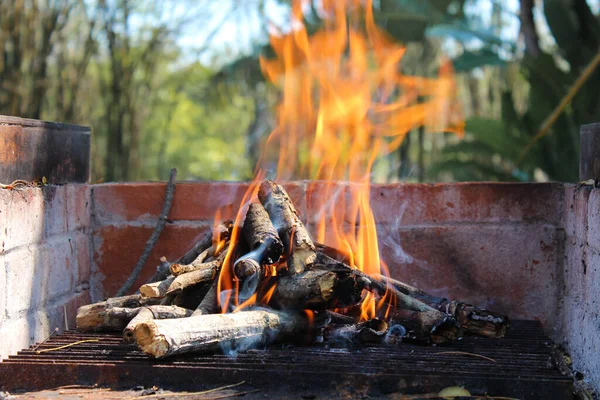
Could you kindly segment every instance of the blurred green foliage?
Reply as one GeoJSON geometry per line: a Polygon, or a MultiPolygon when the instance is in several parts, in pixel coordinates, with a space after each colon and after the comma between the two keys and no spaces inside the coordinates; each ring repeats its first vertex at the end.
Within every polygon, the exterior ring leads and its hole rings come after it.
{"type": "MultiPolygon", "coordinates": [[[[280,97],[276,90],[265,82],[258,63],[258,55],[271,53],[266,39],[269,22],[284,27],[290,2],[283,0],[162,1],[123,0],[20,0],[0,3],[0,113],[93,126],[92,181],[147,180],[166,179],[170,167],[178,167],[180,179],[250,179],[261,143],[274,126],[274,107],[280,97]]],[[[547,0],[535,6],[532,0],[379,0],[374,2],[376,22],[407,47],[402,67],[405,73],[430,76],[435,75],[442,54],[450,54],[457,74],[459,94],[466,118],[466,135],[463,141],[448,133],[428,135],[420,129],[410,133],[400,150],[377,161],[374,179],[381,181],[491,180],[508,181],[550,180],[573,181],[577,179],[579,126],[600,120],[600,72],[596,70],[544,137],[522,158],[523,152],[544,122],[600,48],[600,23],[586,0],[547,0]]],[[[312,33],[321,25],[317,0],[306,11],[306,25],[312,33]]]]}

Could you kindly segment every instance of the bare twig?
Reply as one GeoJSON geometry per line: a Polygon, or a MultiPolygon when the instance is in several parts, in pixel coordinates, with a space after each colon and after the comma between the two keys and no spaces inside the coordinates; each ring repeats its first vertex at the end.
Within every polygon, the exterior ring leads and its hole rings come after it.
{"type": "Polygon", "coordinates": [[[37,350],[42,344],[46,342],[55,334],[59,331],[59,329],[58,327],[54,329],[53,332],[51,332],[49,336],[35,346],[32,350],[37,350]]]}
{"type": "Polygon", "coordinates": [[[91,339],[87,340],[84,340],[78,341],[61,346],[53,348],[45,349],[36,351],[36,355],[41,353],[55,351],[70,347],[78,344],[85,343],[94,342],[98,342],[101,340],[97,339],[91,339]]]}
{"type": "Polygon", "coordinates": [[[458,351],[445,351],[441,352],[434,353],[437,355],[463,355],[475,357],[484,359],[495,363],[497,362],[495,359],[485,356],[479,354],[466,352],[458,351]]]}
{"type": "Polygon", "coordinates": [[[548,133],[550,129],[564,110],[581,88],[583,85],[596,69],[600,63],[600,50],[581,73],[569,89],[567,93],[553,111],[543,123],[541,127],[531,141],[530,141],[522,152],[517,162],[518,165],[522,162],[526,155],[537,142],[548,133]]]}
{"type": "MultiPolygon", "coordinates": [[[[134,397],[133,400],[138,399],[145,399],[157,397],[162,397],[160,398],[169,397],[174,397],[195,396],[207,394],[223,390],[228,389],[242,385],[246,382],[242,381],[235,384],[232,384],[215,388],[203,391],[182,393],[181,392],[173,393],[164,393],[142,396],[134,397]]],[[[228,395],[231,396],[233,395],[228,395]]]]}
{"type": "Polygon", "coordinates": [[[129,291],[139,276],[151,252],[159,238],[161,233],[164,228],[173,199],[175,190],[175,183],[177,172],[176,168],[172,168],[171,171],[169,180],[167,185],[163,207],[156,226],[151,236],[147,242],[141,256],[129,277],[120,289],[117,291],[116,296],[122,296],[129,291]]]}

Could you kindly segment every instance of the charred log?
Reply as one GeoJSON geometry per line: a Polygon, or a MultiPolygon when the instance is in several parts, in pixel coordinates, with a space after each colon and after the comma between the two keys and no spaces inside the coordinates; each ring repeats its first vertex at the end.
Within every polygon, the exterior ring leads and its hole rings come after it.
{"type": "Polygon", "coordinates": [[[284,254],[288,257],[287,261],[288,273],[293,274],[301,273],[315,261],[316,255],[314,244],[305,226],[301,221],[295,208],[286,191],[279,185],[270,180],[266,180],[260,185],[258,196],[269,216],[280,237],[284,247],[284,254]]]}
{"type": "Polygon", "coordinates": [[[399,291],[417,299],[435,309],[453,316],[465,332],[469,334],[493,338],[499,338],[505,336],[510,325],[509,318],[502,314],[490,311],[459,301],[453,301],[428,294],[420,289],[391,278],[380,276],[380,279],[392,285],[399,291]]]}
{"type": "Polygon", "coordinates": [[[389,328],[389,324],[385,320],[377,319],[373,319],[359,323],[343,325],[332,325],[326,328],[324,334],[325,340],[329,343],[334,345],[351,347],[359,345],[364,345],[385,343],[389,328]]]}
{"type": "Polygon", "coordinates": [[[217,296],[218,277],[213,280],[213,281],[209,289],[206,294],[193,313],[193,316],[212,314],[218,313],[220,311],[217,296]]]}
{"type": "Polygon", "coordinates": [[[278,309],[295,309],[300,310],[304,309],[321,310],[347,306],[356,304],[360,302],[362,289],[354,276],[343,272],[335,272],[320,270],[310,270],[298,274],[278,277],[275,290],[269,304],[278,309]]]}
{"type": "Polygon", "coordinates": [[[283,253],[283,245],[277,231],[269,218],[269,215],[261,204],[257,203],[251,203],[248,209],[243,227],[243,233],[250,248],[250,253],[238,260],[234,266],[234,272],[238,278],[243,279],[254,274],[261,273],[261,265],[269,265],[277,262],[283,253]]]}
{"type": "Polygon", "coordinates": [[[458,340],[462,335],[462,331],[457,321],[450,315],[434,310],[421,312],[404,309],[395,308],[390,310],[389,320],[390,324],[401,324],[406,330],[406,339],[414,341],[423,344],[440,344],[458,340]]]}

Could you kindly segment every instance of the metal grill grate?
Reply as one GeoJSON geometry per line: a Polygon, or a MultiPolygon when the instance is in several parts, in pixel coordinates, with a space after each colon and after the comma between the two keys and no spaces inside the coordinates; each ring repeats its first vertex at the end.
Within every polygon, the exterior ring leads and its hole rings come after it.
{"type": "Polygon", "coordinates": [[[197,390],[209,385],[235,383],[243,380],[254,387],[269,391],[284,390],[288,393],[315,390],[325,393],[345,388],[355,392],[377,395],[399,392],[407,394],[436,392],[445,387],[459,385],[467,387],[472,394],[515,397],[522,399],[572,399],[572,381],[557,370],[552,359],[552,344],[536,321],[514,321],[507,337],[502,339],[489,339],[469,337],[447,346],[429,347],[406,344],[390,347],[372,347],[350,350],[317,346],[303,347],[283,345],[241,353],[234,358],[223,355],[185,355],[163,360],[152,360],[132,345],[123,344],[119,335],[84,333],[70,331],[53,338],[40,346],[37,350],[53,348],[78,341],[97,339],[99,342],[87,342],[63,349],[38,354],[32,349],[24,350],[0,363],[0,389],[9,391],[20,390],[39,390],[71,384],[110,386],[116,388],[130,388],[137,385],[154,386],[182,390],[197,390]],[[494,362],[474,355],[490,357],[494,362]],[[470,355],[448,352],[466,352],[470,355]]]}

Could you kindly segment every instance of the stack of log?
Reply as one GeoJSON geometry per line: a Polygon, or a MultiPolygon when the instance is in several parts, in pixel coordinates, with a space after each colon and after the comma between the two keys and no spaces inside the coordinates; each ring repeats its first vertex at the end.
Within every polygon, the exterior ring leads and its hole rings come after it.
{"type": "Polygon", "coordinates": [[[234,227],[232,222],[223,223],[210,232],[183,256],[171,263],[163,259],[152,281],[140,287],[138,293],[85,306],[78,309],[77,328],[83,330],[122,330],[124,340],[129,343],[135,342],[141,350],[157,358],[188,352],[241,350],[278,341],[323,341],[348,345],[365,345],[373,343],[396,343],[403,341],[436,344],[457,340],[465,334],[497,338],[505,335],[509,325],[508,317],[461,302],[433,296],[419,289],[382,275],[369,275],[351,266],[343,253],[326,245],[314,243],[285,190],[268,179],[260,184],[257,202],[249,204],[240,234],[232,234],[234,227]],[[226,301],[219,295],[225,275],[232,276],[238,289],[237,294],[227,293],[229,297],[235,296],[238,304],[246,302],[248,307],[225,308],[226,301]],[[360,303],[368,293],[378,301],[375,318],[365,321],[360,303]],[[224,275],[222,269],[232,272],[224,275]]]}

